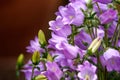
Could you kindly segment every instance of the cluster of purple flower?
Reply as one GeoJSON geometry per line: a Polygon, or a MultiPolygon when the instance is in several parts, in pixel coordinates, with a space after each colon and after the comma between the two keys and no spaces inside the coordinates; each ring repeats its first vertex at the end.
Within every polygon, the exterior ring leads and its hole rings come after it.
{"type": "MultiPolygon", "coordinates": [[[[40,38],[45,38],[43,34],[39,32],[39,36],[30,42],[30,46],[27,47],[27,52],[34,53],[39,53],[41,57],[33,56],[32,59],[34,60],[30,60],[27,64],[22,67],[22,72],[26,73],[25,74],[26,80],[111,80],[113,79],[109,79],[110,73],[114,71],[115,73],[115,77],[120,71],[120,21],[118,9],[117,4],[119,4],[115,1],[109,0],[69,0],[69,3],[65,6],[60,6],[58,10],[58,12],[54,13],[57,15],[56,19],[49,22],[50,27],[48,28],[53,32],[51,33],[52,37],[52,38],[48,40],[48,44],[45,40],[40,38]],[[32,63],[36,61],[37,61],[38,60],[37,64],[32,63]],[[43,40],[43,43],[40,42],[43,40]],[[35,59],[38,58],[40,59],[35,59]]],[[[114,78],[113,80],[118,80],[114,78]]]]}

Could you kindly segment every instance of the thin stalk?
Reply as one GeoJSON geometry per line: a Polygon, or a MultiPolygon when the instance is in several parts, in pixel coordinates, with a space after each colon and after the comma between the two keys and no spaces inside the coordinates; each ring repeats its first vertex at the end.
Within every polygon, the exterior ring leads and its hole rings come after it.
{"type": "Polygon", "coordinates": [[[71,44],[74,45],[74,38],[75,26],[72,26],[72,30],[71,39],[71,44]]]}
{"type": "Polygon", "coordinates": [[[90,28],[88,26],[88,29],[90,36],[93,41],[94,38],[92,37],[92,33],[90,28]]]}
{"type": "Polygon", "coordinates": [[[93,27],[91,30],[94,40],[95,38],[95,33],[93,27]]]}
{"type": "Polygon", "coordinates": [[[102,14],[102,10],[101,10],[99,5],[96,1],[96,4],[100,12],[100,14],[102,14]]]}
{"type": "Polygon", "coordinates": [[[44,61],[43,63],[42,61],[45,71],[47,70],[47,68],[44,61]]]}
{"type": "Polygon", "coordinates": [[[48,50],[45,46],[44,50],[45,48],[45,58],[47,58],[48,54],[48,50]]]}
{"type": "Polygon", "coordinates": [[[115,40],[114,45],[117,45],[118,39],[120,35],[120,28],[119,26],[118,33],[115,40]]]}
{"type": "Polygon", "coordinates": [[[35,65],[33,65],[32,69],[31,80],[33,80],[34,73],[35,65]]]}
{"type": "Polygon", "coordinates": [[[105,42],[107,48],[108,46],[108,38],[107,33],[107,29],[106,26],[104,30],[105,32],[105,42]]]}
{"type": "MultiPolygon", "coordinates": [[[[100,63],[99,58],[99,54],[97,50],[96,54],[97,52],[97,63],[98,67],[101,65],[99,65],[100,63]]],[[[98,80],[100,80],[100,70],[98,68],[97,76],[98,76],[98,80]]]]}
{"type": "Polygon", "coordinates": [[[104,73],[104,80],[107,80],[107,70],[105,66],[104,73]]]}
{"type": "Polygon", "coordinates": [[[95,38],[97,38],[97,27],[95,27],[95,38]]]}
{"type": "MultiPolygon", "coordinates": [[[[116,33],[117,34],[116,32],[117,32],[119,26],[119,20],[117,24],[116,28],[112,37],[111,43],[113,43],[113,41],[114,41],[116,33]]],[[[120,19],[119,19],[120,20],[120,19]]],[[[112,44],[111,45],[112,45],[112,44]]]]}
{"type": "Polygon", "coordinates": [[[104,72],[101,72],[101,80],[107,80],[105,79],[104,78],[104,72]]]}

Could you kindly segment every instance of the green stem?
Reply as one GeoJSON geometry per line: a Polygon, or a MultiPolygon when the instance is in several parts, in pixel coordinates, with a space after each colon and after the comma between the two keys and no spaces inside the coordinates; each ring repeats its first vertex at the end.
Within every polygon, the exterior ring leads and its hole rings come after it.
{"type": "Polygon", "coordinates": [[[93,40],[91,29],[88,27],[88,29],[91,39],[93,40]]]}
{"type": "MultiPolygon", "coordinates": [[[[97,52],[97,64],[99,68],[100,61],[99,60],[99,54],[97,50],[96,54],[97,52]]],[[[100,80],[100,70],[98,68],[97,76],[98,76],[98,80],[100,80]]]]}
{"type": "Polygon", "coordinates": [[[48,54],[48,50],[45,46],[44,50],[45,48],[45,56],[47,59],[48,54]]]}
{"type": "Polygon", "coordinates": [[[91,31],[94,39],[95,39],[95,33],[92,27],[91,31]]]}
{"type": "Polygon", "coordinates": [[[105,42],[107,48],[108,46],[108,39],[107,32],[107,28],[106,26],[104,30],[105,34],[105,42]]]}
{"type": "MultiPolygon", "coordinates": [[[[101,15],[103,13],[101,9],[100,8],[99,4],[96,2],[96,4],[100,12],[101,15]]],[[[95,26],[95,33],[96,35],[95,36],[97,37],[97,28],[95,26]]]]}
{"type": "Polygon", "coordinates": [[[33,65],[32,69],[31,80],[33,80],[34,73],[35,65],[33,65]]]}
{"type": "Polygon", "coordinates": [[[107,70],[105,66],[104,73],[104,80],[107,80],[107,70]]]}
{"type": "Polygon", "coordinates": [[[70,42],[73,46],[74,44],[74,36],[75,30],[75,26],[72,26],[72,31],[71,38],[71,42],[70,42]]]}
{"type": "Polygon", "coordinates": [[[111,44],[111,46],[113,42],[117,33],[116,33],[118,29],[119,25],[119,23],[120,19],[119,18],[116,28],[112,37],[111,44]]]}
{"type": "Polygon", "coordinates": [[[115,39],[114,46],[117,45],[118,39],[120,35],[120,26],[118,29],[118,32],[115,39]]]}
{"type": "Polygon", "coordinates": [[[101,10],[99,5],[96,1],[96,4],[100,12],[100,14],[102,14],[102,10],[101,10]]]}
{"type": "Polygon", "coordinates": [[[95,27],[95,38],[97,38],[97,27],[95,27]]]}

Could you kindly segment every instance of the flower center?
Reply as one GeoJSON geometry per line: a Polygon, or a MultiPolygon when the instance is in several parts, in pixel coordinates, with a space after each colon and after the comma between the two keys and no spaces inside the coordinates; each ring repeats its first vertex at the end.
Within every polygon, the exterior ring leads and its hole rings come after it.
{"type": "Polygon", "coordinates": [[[73,18],[73,16],[69,16],[70,20],[74,19],[73,18]]]}
{"type": "Polygon", "coordinates": [[[88,75],[86,75],[85,78],[85,80],[90,80],[90,76],[88,75]]]}

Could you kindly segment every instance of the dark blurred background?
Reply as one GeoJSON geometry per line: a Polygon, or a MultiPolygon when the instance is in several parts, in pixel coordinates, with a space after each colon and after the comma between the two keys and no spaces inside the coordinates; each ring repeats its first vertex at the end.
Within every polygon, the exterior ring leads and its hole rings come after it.
{"type": "Polygon", "coordinates": [[[50,31],[48,29],[48,22],[53,19],[55,18],[54,12],[58,10],[57,9],[59,5],[63,5],[66,4],[67,0],[0,0],[0,80],[17,80],[15,76],[15,68],[17,57],[20,53],[24,53],[25,55],[25,59],[27,60],[31,57],[29,57],[31,54],[26,53],[26,51],[25,47],[29,45],[29,41],[34,38],[37,34],[40,28],[41,29],[45,32],[46,36],[47,34],[47,39],[48,39],[50,35],[50,31]]]}

